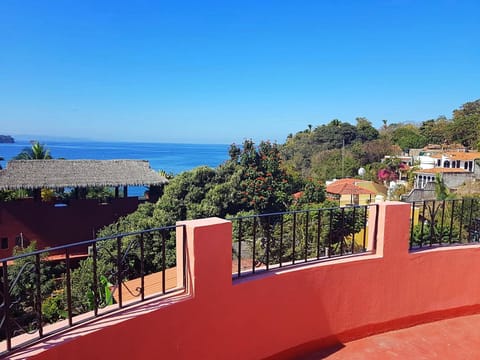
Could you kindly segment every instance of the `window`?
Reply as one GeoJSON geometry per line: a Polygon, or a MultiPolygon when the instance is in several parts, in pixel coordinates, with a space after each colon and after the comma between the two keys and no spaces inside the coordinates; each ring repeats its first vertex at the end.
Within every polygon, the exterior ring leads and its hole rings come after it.
{"type": "Polygon", "coordinates": [[[354,206],[355,205],[359,205],[359,194],[353,194],[352,198],[354,206]]]}
{"type": "Polygon", "coordinates": [[[437,159],[437,166],[440,167],[441,165],[441,159],[437,159]]]}
{"type": "Polygon", "coordinates": [[[450,163],[447,159],[445,162],[444,160],[444,168],[450,168],[450,163]]]}
{"type": "Polygon", "coordinates": [[[457,160],[456,162],[457,168],[460,168],[460,160],[457,160]]]}
{"type": "Polygon", "coordinates": [[[0,240],[0,249],[8,249],[8,238],[6,237],[2,237],[0,240]]]}

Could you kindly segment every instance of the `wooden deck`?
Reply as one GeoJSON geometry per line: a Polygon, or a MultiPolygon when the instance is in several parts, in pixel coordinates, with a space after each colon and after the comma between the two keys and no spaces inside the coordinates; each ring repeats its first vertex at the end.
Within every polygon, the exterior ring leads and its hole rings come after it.
{"type": "MultiPolygon", "coordinates": [[[[145,297],[147,297],[155,294],[159,294],[163,292],[162,276],[163,272],[158,272],[147,275],[144,277],[145,297]]],[[[141,278],[138,278],[123,282],[122,286],[122,302],[126,302],[140,298],[141,278]]],[[[177,271],[176,267],[165,269],[165,291],[175,288],[177,285],[177,271]]],[[[113,295],[116,302],[118,302],[118,291],[114,291],[113,295]]]]}

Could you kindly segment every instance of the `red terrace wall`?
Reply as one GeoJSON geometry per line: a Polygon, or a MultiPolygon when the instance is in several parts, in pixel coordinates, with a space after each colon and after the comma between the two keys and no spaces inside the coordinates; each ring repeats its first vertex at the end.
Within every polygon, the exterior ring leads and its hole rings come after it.
{"type": "Polygon", "coordinates": [[[70,334],[47,341],[37,348],[44,350],[33,359],[91,359],[95,358],[150,359],[260,359],[265,358],[286,359],[315,348],[364,336],[369,334],[479,310],[480,296],[480,246],[446,248],[409,254],[408,249],[410,205],[401,203],[385,203],[379,205],[379,221],[377,254],[300,267],[266,274],[232,283],[231,278],[231,223],[218,219],[206,219],[187,222],[189,294],[175,302],[168,299],[161,301],[155,311],[146,314],[133,310],[125,310],[125,321],[87,333],[77,330],[75,335],[70,334]]]}
{"type": "MultiPolygon", "coordinates": [[[[51,203],[27,201],[19,201],[0,203],[0,238],[8,238],[8,249],[0,249],[0,258],[10,256],[15,245],[15,238],[21,233],[28,242],[36,241],[38,249],[88,240],[95,238],[95,232],[102,227],[115,221],[120,217],[128,214],[136,210],[138,206],[138,198],[132,197],[121,199],[113,199],[109,204],[101,205],[98,200],[70,200],[68,207],[56,207],[51,203]]],[[[75,250],[85,253],[86,249],[80,249],[75,250]]]]}

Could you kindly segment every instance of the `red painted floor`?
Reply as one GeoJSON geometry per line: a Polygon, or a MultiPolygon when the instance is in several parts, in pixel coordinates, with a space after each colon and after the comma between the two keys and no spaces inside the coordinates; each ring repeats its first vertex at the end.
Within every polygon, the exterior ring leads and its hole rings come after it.
{"type": "Polygon", "coordinates": [[[301,360],[315,360],[319,359],[340,360],[412,359],[418,360],[423,359],[460,359],[464,360],[473,359],[480,359],[480,314],[444,320],[381,334],[343,344],[333,348],[320,351],[297,359],[301,360]]]}

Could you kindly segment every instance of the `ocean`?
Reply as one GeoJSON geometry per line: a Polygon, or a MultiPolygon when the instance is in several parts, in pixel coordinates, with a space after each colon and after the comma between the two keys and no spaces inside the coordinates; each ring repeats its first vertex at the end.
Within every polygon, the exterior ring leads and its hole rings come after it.
{"type": "MultiPolygon", "coordinates": [[[[150,162],[150,166],[156,171],[163,170],[169,173],[177,174],[203,165],[215,167],[226,161],[229,157],[228,150],[230,145],[222,144],[195,144],[161,143],[117,142],[84,141],[76,140],[59,140],[41,141],[50,151],[52,158],[63,158],[71,160],[78,159],[93,159],[97,160],[120,159],[131,159],[146,160],[150,162]]],[[[25,148],[31,146],[29,140],[15,139],[16,143],[10,144],[0,143],[0,156],[5,160],[0,162],[1,166],[5,168],[8,161],[17,155],[25,148]]],[[[142,195],[145,187],[133,187],[129,189],[129,195],[142,195]]]]}

